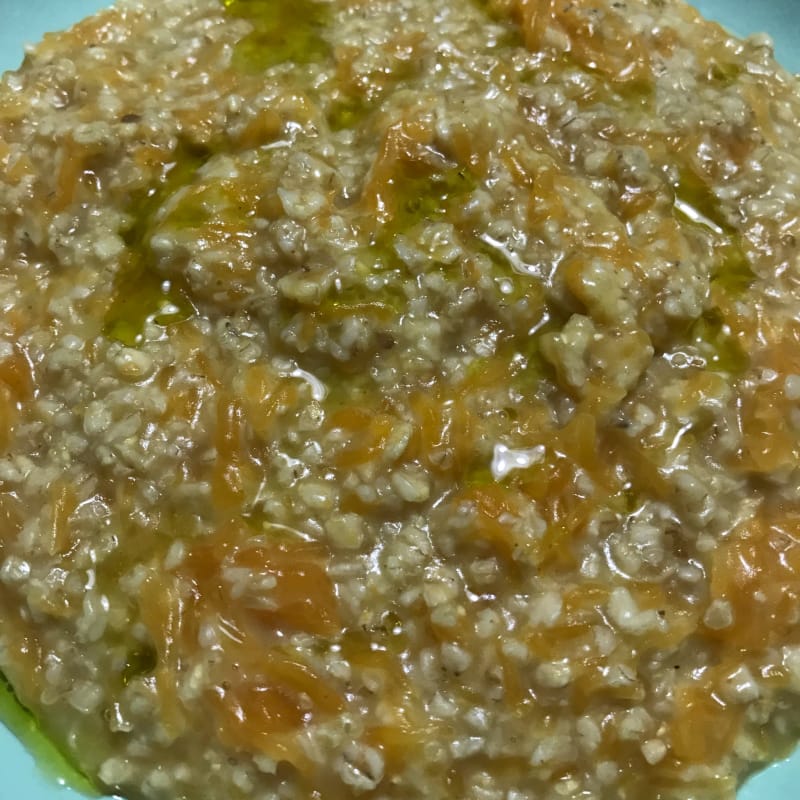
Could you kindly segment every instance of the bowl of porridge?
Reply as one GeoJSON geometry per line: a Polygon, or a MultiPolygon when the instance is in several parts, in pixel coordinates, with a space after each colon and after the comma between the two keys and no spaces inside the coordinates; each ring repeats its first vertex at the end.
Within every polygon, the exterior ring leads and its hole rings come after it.
{"type": "Polygon", "coordinates": [[[14,794],[41,800],[106,793],[136,800],[279,798],[481,800],[789,797],[797,760],[747,778],[791,753],[800,736],[800,257],[800,96],[788,3],[749,9],[705,2],[700,11],[742,33],[765,27],[771,34],[738,39],[679,0],[163,0],[124,0],[94,16],[91,2],[16,9],[7,33],[15,44],[78,23],[14,57],[0,85],[0,556],[2,718],[50,775],[46,778],[11,733],[2,742],[14,794]]]}

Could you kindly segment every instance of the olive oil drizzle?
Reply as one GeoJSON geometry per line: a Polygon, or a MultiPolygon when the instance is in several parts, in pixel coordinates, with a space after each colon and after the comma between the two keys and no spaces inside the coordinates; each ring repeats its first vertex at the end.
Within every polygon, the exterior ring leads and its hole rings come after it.
{"type": "Polygon", "coordinates": [[[56,745],[51,737],[43,730],[35,717],[19,700],[7,679],[0,672],[0,720],[16,737],[32,755],[38,767],[45,776],[56,783],[67,786],[89,797],[99,797],[98,788],[72,762],[70,758],[56,745]]]}
{"type": "Polygon", "coordinates": [[[322,34],[330,22],[330,5],[316,0],[223,0],[225,11],[229,16],[247,20],[254,29],[237,44],[232,62],[235,68],[248,72],[259,72],[283,63],[306,64],[326,59],[332,50],[322,34]]]}
{"type": "Polygon", "coordinates": [[[133,225],[123,236],[128,249],[128,259],[116,277],[114,284],[114,297],[105,317],[103,332],[109,338],[114,339],[129,347],[136,347],[140,342],[146,325],[150,320],[164,327],[190,319],[197,313],[190,297],[190,289],[185,281],[174,276],[167,279],[156,270],[149,242],[157,213],[168,197],[191,180],[197,171],[210,157],[211,152],[182,143],[176,149],[173,161],[166,165],[159,183],[133,204],[133,225]]]}
{"type": "Polygon", "coordinates": [[[743,373],[749,365],[749,357],[726,323],[718,308],[713,308],[704,312],[692,325],[689,336],[690,343],[696,347],[706,362],[706,369],[716,372],[726,372],[736,376],[743,373]]]}
{"type": "Polygon", "coordinates": [[[709,231],[721,241],[715,247],[718,257],[711,275],[712,285],[734,296],[738,296],[752,285],[756,278],[744,248],[741,234],[728,220],[723,212],[719,202],[710,189],[695,173],[688,169],[683,169],[673,189],[674,193],[673,211],[676,217],[680,222],[709,231]]]}

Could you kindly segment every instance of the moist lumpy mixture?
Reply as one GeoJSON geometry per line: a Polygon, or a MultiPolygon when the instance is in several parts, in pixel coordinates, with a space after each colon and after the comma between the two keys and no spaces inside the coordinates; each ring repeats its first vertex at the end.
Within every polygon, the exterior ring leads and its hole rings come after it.
{"type": "Polygon", "coordinates": [[[0,669],[45,730],[102,789],[149,800],[550,800],[731,799],[746,773],[788,751],[800,734],[800,97],[797,80],[775,64],[767,37],[736,40],[677,0],[126,0],[64,33],[48,36],[0,86],[0,669]]]}

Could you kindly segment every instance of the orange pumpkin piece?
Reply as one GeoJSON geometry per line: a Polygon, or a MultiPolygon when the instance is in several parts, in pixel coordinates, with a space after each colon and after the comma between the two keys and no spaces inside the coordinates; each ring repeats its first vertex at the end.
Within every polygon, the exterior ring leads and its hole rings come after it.
{"type": "Polygon", "coordinates": [[[274,585],[266,595],[269,605],[248,602],[248,593],[243,594],[241,601],[248,617],[256,622],[264,632],[280,631],[286,633],[301,631],[313,634],[330,636],[338,633],[341,628],[338,606],[332,583],[325,570],[326,555],[322,547],[304,542],[280,542],[269,546],[259,543],[242,549],[232,555],[229,562],[232,566],[248,568],[254,575],[268,576],[274,580],[274,585]]]}
{"type": "Polygon", "coordinates": [[[11,355],[0,362],[0,452],[8,447],[11,441],[11,435],[18,418],[20,405],[30,399],[34,393],[34,381],[33,368],[24,350],[18,344],[11,355]]]}
{"type": "Polygon", "coordinates": [[[33,367],[26,353],[20,345],[14,345],[14,353],[0,362],[0,380],[9,390],[17,402],[23,402],[30,399],[34,395],[35,380],[33,372],[33,367]]]}
{"type": "Polygon", "coordinates": [[[351,469],[370,462],[379,457],[385,448],[397,420],[393,416],[379,413],[375,414],[364,409],[356,408],[346,408],[334,414],[331,420],[331,428],[340,428],[350,433],[350,439],[343,449],[336,455],[336,463],[340,468],[351,469]]]}
{"type": "Polygon", "coordinates": [[[142,584],[138,599],[140,618],[150,634],[157,654],[155,677],[165,730],[172,737],[179,735],[185,729],[186,719],[178,694],[179,671],[182,661],[187,655],[187,644],[192,638],[187,630],[187,600],[182,596],[179,582],[174,577],[167,583],[163,576],[153,571],[142,584]]]}
{"type": "Polygon", "coordinates": [[[476,429],[475,415],[469,408],[458,390],[451,395],[440,387],[436,387],[433,391],[413,393],[409,399],[409,406],[414,419],[414,434],[409,445],[409,453],[437,472],[448,472],[459,479],[474,456],[474,441],[476,429]]]}
{"type": "Polygon", "coordinates": [[[242,507],[248,490],[254,479],[252,467],[246,449],[247,436],[246,427],[246,420],[240,400],[221,393],[218,399],[215,441],[217,454],[212,475],[212,490],[215,507],[224,511],[230,511],[242,507]]]}
{"type": "Polygon", "coordinates": [[[60,480],[53,484],[50,489],[52,509],[52,530],[49,548],[50,555],[62,554],[68,549],[71,539],[69,524],[69,517],[75,510],[77,506],[77,499],[73,486],[65,480],[60,480]]]}
{"type": "Polygon", "coordinates": [[[215,622],[223,634],[221,647],[222,659],[211,665],[214,687],[210,696],[220,737],[230,746],[284,760],[301,767],[307,760],[294,740],[294,733],[318,714],[326,715],[340,712],[344,700],[313,668],[280,651],[282,636],[298,631],[332,637],[341,630],[336,597],[325,569],[326,552],[319,546],[299,539],[255,537],[243,523],[230,521],[210,540],[192,550],[168,582],[158,579],[155,572],[141,585],[139,600],[140,618],[149,632],[158,656],[155,672],[166,730],[172,737],[183,731],[192,711],[184,705],[178,693],[182,673],[198,659],[198,626],[202,620],[215,622]],[[252,577],[257,585],[233,588],[227,578],[231,569],[252,577]]]}
{"type": "Polygon", "coordinates": [[[733,625],[717,631],[707,630],[706,635],[716,638],[729,647],[755,650],[786,641],[794,626],[792,622],[800,611],[800,547],[797,543],[800,539],[800,518],[774,518],[765,512],[746,523],[714,551],[711,567],[711,598],[728,600],[733,610],[733,625]]]}
{"type": "Polygon", "coordinates": [[[635,35],[624,15],[607,8],[602,9],[590,0],[517,0],[515,11],[524,31],[526,46],[535,51],[554,47],[552,32],[565,37],[567,50],[579,65],[590,70],[596,70],[612,81],[619,82],[643,81],[650,78],[649,44],[644,37],[635,35]]]}
{"type": "Polygon", "coordinates": [[[718,763],[729,751],[738,732],[742,721],[742,709],[725,704],[705,686],[684,686],[678,690],[676,697],[676,709],[671,728],[672,751],[677,758],[687,763],[710,764],[718,763]]]}
{"type": "Polygon", "coordinates": [[[340,711],[343,706],[342,699],[316,674],[308,667],[274,652],[264,654],[255,662],[240,664],[240,668],[249,671],[247,679],[240,681],[233,680],[217,687],[214,693],[220,731],[224,739],[238,748],[270,754],[274,753],[272,737],[277,734],[285,734],[295,731],[317,714],[331,714],[340,711]]]}

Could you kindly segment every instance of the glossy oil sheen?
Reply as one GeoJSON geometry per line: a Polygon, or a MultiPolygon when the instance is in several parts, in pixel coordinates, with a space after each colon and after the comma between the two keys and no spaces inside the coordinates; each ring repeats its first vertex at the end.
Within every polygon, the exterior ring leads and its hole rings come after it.
{"type": "MultiPolygon", "coordinates": [[[[36,732],[5,696],[6,709],[0,702],[0,714],[25,740],[29,748],[47,762],[38,768],[31,754],[6,727],[0,726],[0,768],[3,774],[0,798],[20,798],[26,800],[82,800],[86,796],[64,786],[57,776],[64,773],[64,768],[46,744],[35,740],[36,732]]],[[[708,17],[719,21],[740,35],[765,30],[774,37],[778,59],[789,69],[800,72],[800,4],[795,0],[695,0],[695,5],[708,17]]],[[[47,31],[60,29],[107,5],[103,0],[37,0],[30,2],[15,0],[0,0],[0,70],[16,68],[22,60],[25,43],[36,41],[47,31]]],[[[800,783],[800,750],[793,757],[751,778],[739,793],[738,800],[796,800],[800,783]]],[[[234,13],[241,14],[241,7],[251,3],[255,11],[260,6],[292,6],[285,0],[228,0],[227,6],[239,6],[234,13]]],[[[315,25],[308,25],[289,39],[289,44],[298,39],[315,38],[315,25]]],[[[274,36],[275,31],[264,29],[264,37],[274,36]]],[[[299,6],[309,5],[314,0],[299,0],[299,6]]],[[[740,278],[741,269],[735,264],[736,280],[740,278]]]]}

